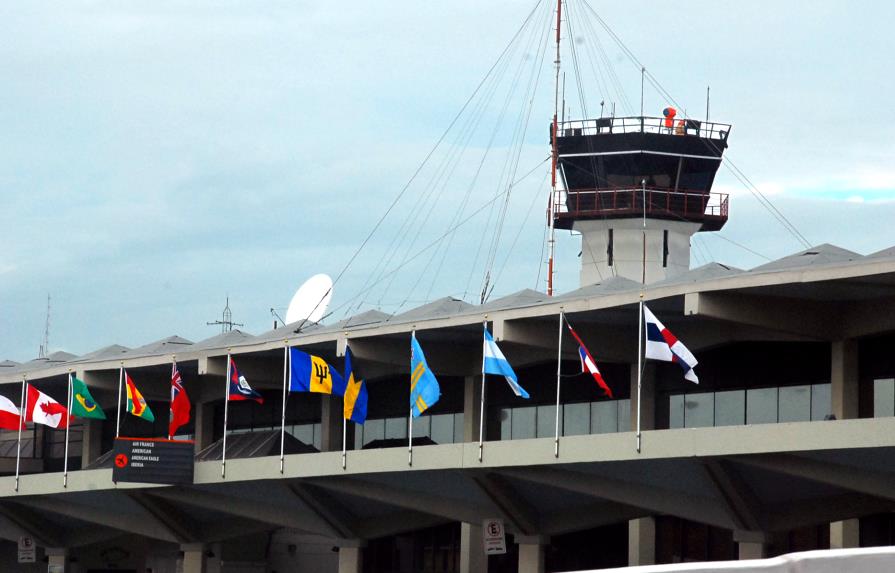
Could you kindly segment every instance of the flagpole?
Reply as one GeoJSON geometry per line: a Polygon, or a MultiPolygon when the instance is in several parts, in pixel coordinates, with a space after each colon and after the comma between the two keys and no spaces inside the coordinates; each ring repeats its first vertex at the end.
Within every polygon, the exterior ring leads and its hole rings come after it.
{"type": "Polygon", "coordinates": [[[564,316],[563,309],[560,307],[558,330],[558,342],[556,384],[555,440],[554,447],[554,453],[555,457],[559,458],[560,404],[561,376],[562,345],[563,335],[563,320],[564,316]]]}
{"type": "MultiPolygon", "coordinates": [[[[485,371],[485,346],[486,342],[483,332],[483,346],[481,383],[480,402],[480,421],[479,425],[480,435],[478,457],[480,463],[483,459],[483,446],[484,424],[484,417],[485,399],[484,395],[485,391],[485,380],[486,376],[485,371]]],[[[485,315],[483,322],[484,329],[487,329],[487,315],[485,315]]]]}
{"type": "Polygon", "coordinates": [[[222,449],[222,462],[221,475],[222,479],[225,478],[226,450],[227,438],[228,416],[228,411],[230,392],[231,362],[231,349],[228,348],[226,372],[225,393],[225,400],[224,423],[222,449]]]}
{"type": "Polygon", "coordinates": [[[72,397],[72,373],[70,368],[68,374],[68,393],[66,419],[66,429],[64,453],[63,487],[67,489],[68,458],[69,444],[69,430],[71,418],[72,397]]]}
{"type": "Polygon", "coordinates": [[[123,377],[124,370],[123,367],[123,361],[121,361],[120,366],[119,377],[118,400],[117,408],[116,429],[116,439],[120,434],[121,408],[123,377]]]}
{"type": "MultiPolygon", "coordinates": [[[[413,457],[412,442],[412,435],[413,405],[412,402],[409,410],[408,431],[408,465],[412,466],[413,457]]],[[[413,373],[411,369],[410,381],[411,379],[411,398],[412,396],[413,387],[412,383],[413,373]]],[[[412,369],[413,357],[412,350],[414,345],[411,345],[411,367],[412,369]]],[[[412,339],[415,340],[415,327],[412,331],[412,339]]]]}
{"type": "Polygon", "coordinates": [[[284,361],[283,382],[282,405],[281,430],[280,466],[280,473],[284,474],[284,454],[285,432],[286,403],[289,359],[289,349],[288,338],[284,342],[284,361]]]}
{"type": "MultiPolygon", "coordinates": [[[[176,355],[172,354],[171,388],[169,390],[169,396],[173,399],[173,393],[170,391],[173,390],[173,382],[174,374],[176,370],[176,355]]],[[[171,433],[171,423],[173,419],[173,408],[172,410],[173,401],[174,400],[169,400],[169,420],[168,439],[170,440],[174,439],[171,433]]]]}
{"type": "Polygon", "coordinates": [[[643,208],[642,229],[643,244],[642,251],[642,284],[640,292],[639,301],[638,338],[638,360],[637,383],[637,401],[636,424],[636,452],[641,453],[641,398],[643,350],[643,340],[644,336],[643,329],[643,302],[644,294],[643,289],[645,284],[646,272],[646,206],[645,179],[642,179],[642,204],[643,208]]]}
{"type": "Polygon", "coordinates": [[[26,415],[26,383],[27,375],[25,374],[22,379],[22,384],[20,404],[20,421],[18,433],[18,439],[16,463],[15,490],[17,493],[19,489],[19,481],[20,461],[21,447],[22,431],[25,423],[26,415]]]}
{"type": "MultiPolygon", "coordinates": [[[[342,469],[345,470],[347,466],[347,419],[345,416],[345,397],[343,394],[343,411],[342,416],[343,420],[342,451],[342,469]]],[[[347,341],[347,331],[345,332],[346,338],[346,348],[345,352],[347,358],[350,353],[350,347],[347,341]]],[[[343,372],[347,378],[349,372],[343,372]]],[[[346,384],[349,380],[346,378],[346,384]]]]}

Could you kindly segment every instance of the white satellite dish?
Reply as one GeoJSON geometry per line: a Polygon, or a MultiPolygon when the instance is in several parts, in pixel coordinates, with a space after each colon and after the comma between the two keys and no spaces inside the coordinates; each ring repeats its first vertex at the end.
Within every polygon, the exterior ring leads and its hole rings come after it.
{"type": "Polygon", "coordinates": [[[318,274],[313,276],[300,286],[292,298],[287,310],[285,319],[287,324],[290,324],[303,321],[318,322],[323,318],[329,306],[332,296],[333,281],[327,274],[318,274]]]}

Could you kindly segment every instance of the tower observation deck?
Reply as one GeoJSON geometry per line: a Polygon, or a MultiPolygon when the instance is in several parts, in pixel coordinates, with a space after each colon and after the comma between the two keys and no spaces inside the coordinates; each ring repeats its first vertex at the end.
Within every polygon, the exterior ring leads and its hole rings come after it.
{"type": "Polygon", "coordinates": [[[673,109],[671,117],[608,117],[558,123],[556,138],[557,166],[563,189],[553,194],[554,227],[579,231],[583,237],[581,286],[594,283],[608,276],[620,275],[639,281],[643,280],[643,221],[646,220],[646,283],[672,276],[689,268],[690,236],[696,232],[721,230],[728,218],[728,194],[710,192],[728,140],[731,125],[690,119],[675,120],[673,109]]]}

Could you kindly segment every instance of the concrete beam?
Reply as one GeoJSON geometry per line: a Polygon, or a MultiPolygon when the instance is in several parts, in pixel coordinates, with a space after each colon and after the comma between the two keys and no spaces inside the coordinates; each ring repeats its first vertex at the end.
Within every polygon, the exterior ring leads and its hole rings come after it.
{"type": "Polygon", "coordinates": [[[656,514],[668,514],[699,522],[729,529],[733,529],[733,522],[724,510],[713,500],[631,481],[621,481],[603,476],[563,470],[543,468],[510,468],[501,472],[512,477],[559,488],[631,506],[647,509],[656,514]]]}
{"type": "Polygon", "coordinates": [[[318,520],[326,525],[331,537],[340,538],[355,538],[359,537],[348,524],[355,521],[356,517],[335,499],[319,488],[306,484],[287,484],[287,489],[311,511],[318,520]]]}
{"type": "Polygon", "coordinates": [[[703,461],[703,466],[710,480],[714,485],[719,495],[725,502],[728,512],[739,530],[759,531],[764,529],[762,507],[759,499],[731,464],[722,460],[711,459],[703,461]]]}
{"type": "Polygon", "coordinates": [[[128,491],[126,495],[155,519],[158,524],[168,530],[170,534],[183,543],[192,543],[200,540],[197,534],[200,528],[199,524],[190,518],[181,510],[163,500],[151,497],[146,493],[138,491],[128,491]]]}
{"type": "Polygon", "coordinates": [[[532,535],[539,533],[538,519],[538,512],[528,501],[524,499],[506,479],[498,474],[492,473],[473,475],[471,478],[481,492],[500,510],[501,516],[517,534],[532,535]]]}
{"type": "Polygon", "coordinates": [[[577,504],[571,508],[542,515],[540,519],[540,529],[546,535],[554,536],[566,533],[585,530],[611,524],[623,522],[650,515],[650,511],[642,508],[638,508],[612,502],[602,501],[603,502],[577,504]]]}
{"type": "Polygon", "coordinates": [[[22,508],[3,503],[0,507],[0,520],[6,522],[7,526],[15,535],[10,541],[16,541],[18,536],[27,535],[33,538],[39,546],[48,547],[64,545],[65,532],[61,527],[22,508]]]}
{"type": "Polygon", "coordinates": [[[820,499],[815,498],[795,501],[789,503],[776,505],[772,513],[767,514],[768,531],[785,531],[802,527],[818,525],[848,519],[885,512],[895,511],[895,503],[870,496],[861,494],[850,493],[836,496],[825,496],[820,499]]]}
{"type": "Polygon", "coordinates": [[[399,511],[376,517],[363,519],[352,524],[353,530],[357,532],[358,536],[363,539],[374,539],[432,527],[450,522],[450,520],[436,516],[414,511],[399,511]]]}

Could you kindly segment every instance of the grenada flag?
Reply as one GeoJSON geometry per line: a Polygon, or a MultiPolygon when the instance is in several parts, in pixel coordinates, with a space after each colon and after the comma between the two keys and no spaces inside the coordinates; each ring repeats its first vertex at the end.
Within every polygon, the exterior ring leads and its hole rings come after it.
{"type": "Polygon", "coordinates": [[[142,395],[137,388],[129,375],[125,369],[124,374],[126,384],[127,398],[127,403],[126,407],[128,412],[135,416],[142,418],[150,422],[154,422],[154,416],[142,395]]]}

